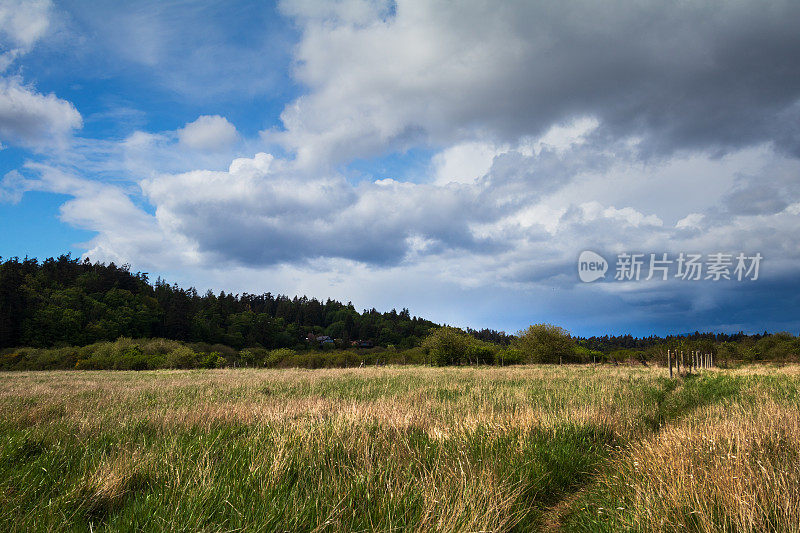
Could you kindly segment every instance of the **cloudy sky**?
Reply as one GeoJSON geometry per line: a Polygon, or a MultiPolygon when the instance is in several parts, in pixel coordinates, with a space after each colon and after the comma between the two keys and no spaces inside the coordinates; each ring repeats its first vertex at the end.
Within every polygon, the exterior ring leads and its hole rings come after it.
{"type": "Polygon", "coordinates": [[[65,253],[118,263],[198,289],[297,294],[350,301],[360,308],[403,308],[441,323],[515,331],[534,322],[555,322],[578,334],[800,330],[800,31],[800,4],[794,0],[517,2],[412,0],[389,2],[297,0],[278,3],[0,0],[0,256],[46,257],[65,253]],[[583,284],[576,261],[583,250],[594,250],[609,262],[605,278],[583,284]],[[620,254],[642,254],[642,278],[616,280],[620,254]],[[701,279],[681,279],[677,258],[682,254],[700,254],[701,279]],[[707,279],[714,253],[730,256],[729,279],[707,279]],[[737,280],[737,255],[762,256],[758,272],[737,280]],[[669,271],[646,280],[651,258],[666,255],[669,271]]]}

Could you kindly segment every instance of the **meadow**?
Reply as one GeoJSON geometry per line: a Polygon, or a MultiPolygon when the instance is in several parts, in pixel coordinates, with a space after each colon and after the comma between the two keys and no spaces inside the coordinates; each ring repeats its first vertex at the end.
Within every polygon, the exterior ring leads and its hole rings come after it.
{"type": "Polygon", "coordinates": [[[0,531],[498,531],[800,531],[800,366],[748,366],[730,370],[716,369],[669,380],[663,368],[618,365],[543,365],[503,367],[462,367],[394,366],[339,369],[247,369],[124,371],[0,372],[0,531]]]}

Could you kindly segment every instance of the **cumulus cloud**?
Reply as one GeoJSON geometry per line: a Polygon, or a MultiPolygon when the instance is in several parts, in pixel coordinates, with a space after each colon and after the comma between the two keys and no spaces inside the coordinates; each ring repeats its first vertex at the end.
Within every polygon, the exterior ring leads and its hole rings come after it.
{"type": "MultiPolygon", "coordinates": [[[[642,186],[641,174],[623,172],[637,161],[637,154],[574,143],[571,148],[527,153],[519,146],[494,156],[483,176],[464,182],[409,183],[389,179],[352,184],[339,174],[306,173],[292,162],[265,154],[235,160],[226,171],[198,171],[154,176],[142,182],[143,193],[155,207],[159,225],[196,243],[199,251],[236,263],[249,265],[302,264],[319,259],[337,258],[381,268],[430,262],[450,264],[438,274],[455,271],[462,283],[525,286],[546,281],[565,286],[574,285],[573,264],[580,250],[676,252],[691,250],[753,250],[764,248],[786,256],[785,245],[799,219],[790,206],[778,211],[745,210],[732,216],[727,210],[730,188],[744,179],[728,159],[705,159],[700,167],[719,175],[716,188],[708,191],[698,203],[684,201],[687,194],[661,199],[661,207],[649,197],[623,199],[611,189],[604,197],[592,191],[607,189],[609,180],[622,190],[642,186]]],[[[759,183],[768,191],[784,175],[800,171],[798,160],[773,154],[770,164],[753,174],[750,183],[759,183]]],[[[685,159],[650,164],[647,170],[657,176],[678,175],[688,167],[685,159]]],[[[689,184],[697,177],[690,174],[686,179],[689,184]]]]}
{"type": "Polygon", "coordinates": [[[177,133],[180,143],[193,150],[222,151],[227,149],[238,139],[238,134],[234,125],[230,123],[227,119],[218,115],[203,115],[193,122],[188,123],[185,127],[178,129],[177,133]]]}
{"type": "Polygon", "coordinates": [[[507,151],[507,148],[499,147],[489,143],[474,141],[457,144],[447,148],[434,156],[432,160],[435,181],[440,184],[445,184],[453,182],[460,183],[470,183],[485,175],[491,167],[495,157],[507,151]]]}
{"type": "Polygon", "coordinates": [[[59,98],[51,93],[46,95],[38,92],[32,87],[24,85],[17,76],[5,79],[0,78],[0,140],[35,147],[62,140],[82,125],[82,119],[80,114],[71,103],[59,98]]]}
{"type": "Polygon", "coordinates": [[[0,184],[0,195],[12,193],[20,194],[29,191],[42,191],[67,195],[72,197],[59,208],[59,216],[62,221],[73,226],[96,232],[96,236],[84,244],[87,250],[86,254],[96,260],[130,263],[133,257],[138,264],[151,266],[158,264],[160,269],[176,265],[190,266],[198,263],[199,255],[191,242],[181,235],[172,234],[160,227],[155,219],[136,205],[129,190],[121,186],[88,179],[48,164],[27,162],[23,173],[16,171],[9,173],[0,184]]]}
{"type": "Polygon", "coordinates": [[[311,165],[400,149],[419,144],[448,145],[471,140],[478,132],[504,144],[526,135],[539,136],[554,123],[590,116],[599,121],[598,135],[639,138],[649,153],[664,154],[680,148],[725,150],[772,140],[791,151],[798,149],[797,124],[800,83],[794,63],[800,52],[800,37],[793,22],[800,17],[800,5],[790,0],[771,2],[768,8],[756,1],[705,4],[649,2],[509,3],[473,2],[457,4],[443,1],[403,0],[368,9],[363,2],[341,2],[316,12],[309,2],[281,4],[288,15],[296,16],[304,35],[297,49],[296,76],[309,90],[283,111],[284,132],[266,134],[297,151],[298,160],[311,165]]]}
{"type": "Polygon", "coordinates": [[[285,161],[277,161],[269,154],[261,153],[250,159],[235,159],[227,171],[195,171],[174,175],[162,175],[143,181],[142,187],[149,201],[157,206],[157,216],[162,224],[197,241],[202,249],[247,264],[272,264],[282,262],[302,262],[319,257],[339,257],[375,264],[396,264],[407,255],[411,243],[425,241],[425,248],[476,247],[484,244],[474,237],[463,223],[463,213],[466,209],[477,219],[488,215],[497,207],[481,198],[478,187],[419,185],[399,182],[389,179],[352,186],[339,175],[319,176],[304,175],[285,161]]]}
{"type": "Polygon", "coordinates": [[[16,59],[29,51],[45,34],[50,24],[52,5],[48,0],[19,1],[15,0],[0,0],[0,47],[5,50],[0,56],[0,141],[37,148],[61,142],[69,136],[74,129],[82,127],[82,117],[71,103],[59,98],[53,94],[42,94],[32,86],[24,83],[20,76],[8,76],[2,75],[16,59]]]}

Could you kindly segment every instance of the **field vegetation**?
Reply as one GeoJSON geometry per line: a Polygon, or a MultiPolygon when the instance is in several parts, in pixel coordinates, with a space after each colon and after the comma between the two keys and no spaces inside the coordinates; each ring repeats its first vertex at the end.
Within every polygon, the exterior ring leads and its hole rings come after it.
{"type": "Polygon", "coordinates": [[[784,332],[736,341],[713,342],[682,337],[664,340],[640,350],[615,348],[604,344],[590,349],[590,340],[575,338],[561,328],[547,324],[536,324],[509,337],[506,344],[484,340],[460,329],[448,326],[433,328],[417,347],[401,348],[393,345],[364,348],[309,344],[293,348],[266,348],[259,346],[237,349],[226,345],[197,342],[191,343],[163,338],[119,338],[114,341],[100,341],[85,346],[23,347],[0,349],[0,370],[42,370],[65,369],[92,370],[137,370],[241,367],[294,368],[337,368],[382,365],[464,365],[567,364],[624,363],[667,365],[666,350],[690,352],[695,350],[714,354],[716,366],[731,367],[743,364],[766,361],[783,364],[800,362],[800,338],[784,332]]]}
{"type": "Polygon", "coordinates": [[[0,531],[624,531],[797,531],[800,520],[800,366],[722,368],[668,380],[663,368],[621,365],[520,365],[516,366],[376,366],[342,369],[222,369],[125,372],[87,371],[7,372],[0,374],[0,531]]]}

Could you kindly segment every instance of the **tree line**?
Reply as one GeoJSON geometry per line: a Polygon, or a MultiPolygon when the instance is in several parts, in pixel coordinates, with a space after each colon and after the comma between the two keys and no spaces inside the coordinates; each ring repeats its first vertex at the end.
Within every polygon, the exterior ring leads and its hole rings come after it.
{"type": "Polygon", "coordinates": [[[716,353],[718,362],[787,361],[798,359],[800,339],[790,333],[734,334],[696,332],[684,335],[634,337],[630,335],[577,337],[557,326],[538,323],[513,335],[489,329],[451,328],[410,314],[409,310],[379,312],[375,308],[358,312],[351,303],[284,295],[199,292],[158,279],[152,284],[147,273],[131,272],[127,265],[106,264],[62,256],[41,261],[25,258],[0,259],[0,350],[4,356],[1,368],[187,368],[245,364],[249,366],[345,366],[388,363],[423,363],[441,365],[481,364],[661,362],[667,349],[716,353]],[[326,338],[324,345],[315,339],[326,338]],[[34,351],[15,349],[24,346],[34,351]]]}
{"type": "Polygon", "coordinates": [[[64,255],[46,260],[9,258],[0,263],[0,348],[19,346],[44,347],[81,346],[122,337],[139,338],[162,338],[181,341],[228,345],[236,349],[247,347],[280,348],[305,346],[307,334],[330,336],[343,346],[357,340],[370,341],[376,345],[409,348],[418,345],[437,324],[409,314],[408,309],[380,313],[375,308],[358,312],[351,303],[346,304],[330,299],[322,302],[314,298],[266,294],[198,293],[195,288],[184,289],[175,284],[171,285],[159,278],[151,285],[147,273],[131,272],[129,267],[77,259],[64,255]]]}

